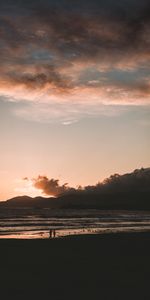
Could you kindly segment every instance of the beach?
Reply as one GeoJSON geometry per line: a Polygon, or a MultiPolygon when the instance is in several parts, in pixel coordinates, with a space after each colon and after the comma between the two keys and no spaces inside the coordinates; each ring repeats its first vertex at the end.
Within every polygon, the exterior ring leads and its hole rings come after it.
{"type": "Polygon", "coordinates": [[[1,266],[0,279],[0,293],[1,299],[50,299],[54,300],[71,299],[117,299],[121,300],[128,299],[150,299],[150,291],[149,287],[150,277],[150,233],[142,233],[121,233],[94,235],[81,235],[52,239],[34,240],[0,239],[1,266]]]}

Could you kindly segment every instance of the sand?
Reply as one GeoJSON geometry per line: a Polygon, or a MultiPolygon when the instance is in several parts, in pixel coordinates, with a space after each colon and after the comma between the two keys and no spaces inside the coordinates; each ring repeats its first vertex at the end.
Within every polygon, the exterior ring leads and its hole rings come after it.
{"type": "Polygon", "coordinates": [[[1,256],[0,271],[0,299],[4,300],[7,299],[40,299],[79,300],[89,299],[93,300],[98,299],[126,300],[131,299],[150,299],[150,233],[120,233],[118,234],[91,235],[68,237],[57,239],[47,240],[0,240],[0,252],[1,256]]]}

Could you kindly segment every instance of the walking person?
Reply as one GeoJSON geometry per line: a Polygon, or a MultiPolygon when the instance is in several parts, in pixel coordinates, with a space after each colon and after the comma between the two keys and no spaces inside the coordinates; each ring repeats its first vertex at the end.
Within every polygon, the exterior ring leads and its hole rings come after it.
{"type": "Polygon", "coordinates": [[[52,229],[50,229],[49,232],[49,238],[52,238],[52,229]]]}
{"type": "Polygon", "coordinates": [[[56,235],[56,230],[54,228],[53,232],[53,236],[55,239],[56,235]]]}

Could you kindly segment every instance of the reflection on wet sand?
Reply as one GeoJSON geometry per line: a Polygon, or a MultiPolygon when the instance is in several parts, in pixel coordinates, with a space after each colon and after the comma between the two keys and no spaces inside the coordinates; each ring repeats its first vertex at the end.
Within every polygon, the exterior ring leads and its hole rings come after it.
{"type": "MultiPolygon", "coordinates": [[[[142,227],[136,226],[138,227],[125,227],[109,228],[105,228],[97,229],[99,228],[83,229],[79,229],[73,230],[75,229],[67,230],[68,229],[61,230],[57,230],[57,234],[51,238],[59,238],[72,235],[94,234],[114,233],[125,232],[150,232],[150,226],[142,227]]],[[[49,231],[47,232],[37,232],[39,231],[33,232],[27,232],[22,231],[21,233],[15,232],[17,233],[11,233],[0,235],[0,238],[5,239],[45,239],[50,238],[49,233],[49,231]]]]}

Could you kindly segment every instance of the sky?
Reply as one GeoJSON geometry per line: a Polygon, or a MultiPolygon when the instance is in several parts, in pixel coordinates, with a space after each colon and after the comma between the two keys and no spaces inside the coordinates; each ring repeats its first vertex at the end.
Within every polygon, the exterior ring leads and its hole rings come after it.
{"type": "Polygon", "coordinates": [[[0,7],[0,200],[5,200],[17,195],[26,195],[36,196],[43,193],[33,186],[32,178],[36,178],[40,175],[58,179],[61,184],[67,183],[72,186],[95,184],[115,173],[123,174],[142,167],[149,167],[150,152],[150,0],[108,0],[102,1],[92,0],[41,0],[32,0],[28,1],[16,0],[0,0],[0,7]],[[23,180],[27,177],[32,180],[23,180]]]}

